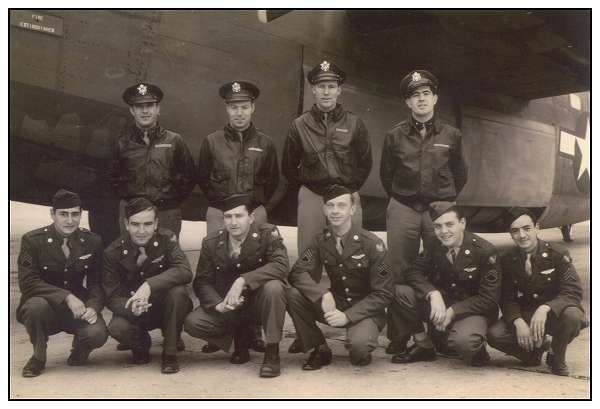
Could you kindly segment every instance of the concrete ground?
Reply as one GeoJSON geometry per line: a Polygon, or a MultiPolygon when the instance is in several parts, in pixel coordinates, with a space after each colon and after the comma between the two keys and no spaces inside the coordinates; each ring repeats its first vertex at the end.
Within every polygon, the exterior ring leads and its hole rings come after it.
{"type": "MultiPolygon", "coordinates": [[[[50,223],[48,208],[10,202],[10,399],[53,398],[152,398],[159,399],[226,398],[268,399],[273,398],[386,398],[390,399],[415,398],[504,398],[583,399],[590,398],[590,329],[585,329],[570,345],[568,355],[571,377],[560,377],[550,374],[545,364],[535,368],[519,368],[517,360],[488,347],[492,358],[491,366],[483,368],[466,368],[459,360],[441,357],[432,362],[397,365],[391,363],[384,350],[388,342],[383,331],[371,366],[358,368],[350,365],[344,346],[344,331],[328,327],[323,328],[334,353],[333,363],[319,371],[311,372],[302,371],[301,366],[306,357],[302,354],[290,354],[286,352],[294,336],[294,327],[287,316],[281,348],[282,376],[266,380],[257,376],[263,354],[252,353],[252,361],[244,365],[230,365],[226,353],[203,354],[200,350],[205,342],[183,334],[187,349],[179,355],[181,371],[173,375],[161,375],[160,370],[161,339],[159,330],[153,331],[152,361],[149,365],[136,366],[129,363],[130,352],[116,352],[116,341],[111,338],[102,348],[93,352],[87,367],[68,367],[65,362],[70,350],[71,336],[63,333],[50,337],[46,370],[40,377],[27,379],[20,377],[21,369],[30,356],[32,348],[23,326],[16,322],[15,312],[20,296],[16,274],[20,237],[24,232],[50,223]]],[[[584,285],[584,306],[590,314],[590,223],[576,224],[573,229],[574,242],[567,244],[584,285]]],[[[182,245],[194,269],[198,258],[201,239],[205,234],[205,224],[201,222],[184,222],[182,245]]],[[[283,227],[281,231],[293,264],[297,257],[295,228],[283,227]]],[[[482,236],[501,248],[511,244],[508,234],[486,234],[482,236]]],[[[541,231],[542,239],[562,243],[559,229],[541,231]]],[[[110,314],[106,309],[103,314],[108,323],[110,314]]],[[[88,223],[85,214],[83,226],[88,223]]]]}

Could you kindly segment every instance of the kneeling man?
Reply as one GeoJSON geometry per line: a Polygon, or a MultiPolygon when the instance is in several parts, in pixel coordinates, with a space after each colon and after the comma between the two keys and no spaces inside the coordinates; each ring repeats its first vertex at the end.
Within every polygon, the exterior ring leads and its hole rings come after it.
{"type": "Polygon", "coordinates": [[[497,251],[494,246],[480,237],[466,230],[466,219],[454,202],[431,202],[429,211],[437,240],[428,247],[402,275],[406,285],[397,285],[395,297],[392,307],[392,317],[398,330],[398,339],[391,341],[404,346],[410,334],[414,334],[415,343],[410,349],[400,352],[391,359],[394,364],[436,359],[436,355],[431,336],[439,352],[459,355],[466,364],[474,366],[483,366],[490,360],[485,346],[487,327],[498,319],[498,306],[501,290],[501,275],[497,251]],[[422,321],[428,321],[429,334],[425,333],[422,321]]]}
{"type": "Polygon", "coordinates": [[[382,240],[372,233],[352,223],[351,217],[357,209],[352,190],[342,186],[334,185],[324,192],[324,209],[329,225],[313,239],[312,244],[303,252],[291,271],[289,280],[293,287],[288,290],[288,310],[293,320],[303,352],[313,351],[303,366],[303,370],[316,370],[331,362],[332,354],[316,321],[336,327],[346,328],[351,364],[361,366],[371,363],[371,353],[378,344],[378,334],[385,325],[385,310],[392,298],[393,276],[386,261],[386,250],[382,240]],[[323,280],[316,282],[313,277],[321,277],[323,264],[326,269],[330,284],[323,280]]]}
{"type": "Polygon", "coordinates": [[[546,362],[551,368],[552,373],[562,376],[569,376],[565,357],[568,344],[579,335],[579,330],[588,326],[581,303],[582,299],[582,289],[580,279],[573,265],[568,251],[557,244],[545,242],[537,237],[538,229],[535,216],[525,208],[512,208],[509,212],[511,221],[510,234],[516,245],[501,258],[504,282],[501,306],[504,318],[490,328],[488,334],[489,343],[493,347],[518,358],[527,366],[539,365],[543,354],[549,345],[545,342],[545,334],[552,335],[551,351],[547,355],[546,362]]]}
{"type": "Polygon", "coordinates": [[[260,377],[277,377],[280,373],[279,343],[282,337],[286,304],[285,291],[289,265],[287,252],[277,227],[267,223],[257,227],[254,222],[254,207],[252,197],[247,194],[237,194],[224,199],[221,209],[223,213],[225,229],[216,231],[204,238],[193,287],[201,305],[188,315],[185,321],[185,330],[192,336],[204,339],[228,352],[233,339],[235,350],[229,361],[234,364],[242,364],[250,361],[249,348],[253,339],[253,328],[257,314],[265,332],[267,345],[260,373],[260,377]]]}
{"type": "Polygon", "coordinates": [[[179,372],[176,344],[182,329],[184,318],[193,309],[184,284],[191,282],[192,274],[188,260],[178,244],[177,236],[168,229],[158,228],[158,209],[146,198],[138,198],[130,200],[125,207],[125,217],[126,233],[110,245],[104,252],[103,284],[106,294],[108,308],[114,313],[108,327],[110,334],[121,343],[131,346],[134,364],[144,364],[150,362],[151,339],[148,330],[160,328],[164,336],[161,372],[167,374],[179,372]]]}
{"type": "Polygon", "coordinates": [[[18,261],[18,274],[21,297],[16,319],[26,327],[34,352],[22,371],[23,378],[39,376],[45,367],[48,336],[64,331],[74,335],[72,351],[67,361],[68,365],[84,365],[91,351],[102,346],[107,341],[108,333],[101,312],[104,305],[104,297],[101,284],[102,242],[100,236],[79,227],[81,216],[81,202],[79,196],[75,193],[61,189],[53,196],[50,214],[54,224],[27,233],[23,236],[18,261]]]}

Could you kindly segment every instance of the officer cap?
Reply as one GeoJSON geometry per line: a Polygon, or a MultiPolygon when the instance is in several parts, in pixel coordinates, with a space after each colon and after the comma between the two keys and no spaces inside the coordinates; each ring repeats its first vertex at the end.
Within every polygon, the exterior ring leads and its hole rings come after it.
{"type": "Polygon", "coordinates": [[[324,192],[323,197],[323,199],[325,203],[335,198],[345,194],[350,194],[351,196],[353,192],[349,189],[341,185],[332,185],[327,188],[324,192]]]}
{"type": "Polygon", "coordinates": [[[333,63],[324,60],[318,64],[307,74],[307,78],[310,84],[314,85],[320,82],[325,81],[337,81],[341,85],[345,80],[346,74],[337,66],[333,63]]]}
{"type": "Polygon", "coordinates": [[[161,89],[157,86],[152,84],[146,83],[138,83],[127,88],[124,92],[122,96],[123,100],[129,105],[151,102],[160,102],[163,98],[163,93],[161,89]]]}
{"type": "Polygon", "coordinates": [[[249,82],[243,81],[234,81],[223,84],[219,90],[219,95],[224,99],[226,103],[246,101],[253,101],[258,98],[260,92],[259,88],[255,85],[249,82]]]}
{"type": "Polygon", "coordinates": [[[506,220],[508,225],[512,224],[515,220],[523,215],[529,215],[535,225],[536,221],[537,223],[537,218],[532,211],[527,208],[521,207],[512,207],[507,209],[506,216],[506,220]]]}
{"type": "Polygon", "coordinates": [[[433,74],[428,71],[424,70],[414,70],[405,76],[402,80],[400,84],[400,88],[402,95],[407,99],[416,88],[423,86],[430,86],[431,90],[435,93],[437,92],[438,84],[438,80],[433,74]]]}
{"type": "Polygon", "coordinates": [[[80,198],[78,194],[61,188],[55,194],[52,199],[52,208],[56,210],[57,209],[67,209],[79,206],[81,206],[81,202],[80,198]]]}
{"type": "Polygon", "coordinates": [[[456,202],[436,201],[429,204],[429,214],[432,221],[434,221],[441,216],[446,213],[453,210],[458,210],[456,202]]]}
{"type": "Polygon", "coordinates": [[[125,207],[125,216],[128,220],[132,216],[143,211],[154,207],[153,203],[145,197],[138,197],[128,201],[125,207]]]}
{"type": "Polygon", "coordinates": [[[257,206],[253,199],[251,195],[247,194],[234,194],[222,200],[221,207],[221,211],[224,212],[231,210],[239,206],[245,205],[250,214],[257,206]]]}

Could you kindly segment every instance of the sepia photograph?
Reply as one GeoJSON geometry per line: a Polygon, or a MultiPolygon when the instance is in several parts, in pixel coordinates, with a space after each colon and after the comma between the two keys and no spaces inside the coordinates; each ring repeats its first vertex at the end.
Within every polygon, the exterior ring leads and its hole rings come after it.
{"type": "Polygon", "coordinates": [[[591,400],[591,9],[13,9],[8,9],[8,227],[8,400],[186,399],[319,399],[431,399],[591,400]]]}

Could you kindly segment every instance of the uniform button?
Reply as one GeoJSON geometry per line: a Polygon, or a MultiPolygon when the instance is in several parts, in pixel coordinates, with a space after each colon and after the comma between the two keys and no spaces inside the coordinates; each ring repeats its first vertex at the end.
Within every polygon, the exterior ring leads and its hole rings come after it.
{"type": "Polygon", "coordinates": [[[324,264],[328,264],[328,261],[326,260],[324,260],[324,264]]]}
{"type": "Polygon", "coordinates": [[[88,265],[84,265],[84,269],[88,269],[88,265]]]}
{"type": "Polygon", "coordinates": [[[363,265],[360,263],[358,263],[357,266],[360,267],[363,265]]]}
{"type": "Polygon", "coordinates": [[[144,276],[144,272],[143,271],[139,273],[141,274],[139,275],[144,276]]]}
{"type": "Polygon", "coordinates": [[[516,284],[517,284],[517,280],[513,280],[513,283],[516,284]]]}
{"type": "Polygon", "coordinates": [[[547,281],[551,281],[551,278],[549,277],[548,276],[547,281]]]}
{"type": "Polygon", "coordinates": [[[543,254],[542,252],[542,257],[544,258],[548,257],[548,255],[545,251],[543,254]]]}
{"type": "Polygon", "coordinates": [[[257,238],[258,236],[258,235],[256,232],[252,234],[253,239],[254,238],[257,238]]]}
{"type": "Polygon", "coordinates": [[[536,293],[535,293],[532,295],[534,296],[532,297],[537,299],[538,298],[538,294],[536,293]]]}
{"type": "Polygon", "coordinates": [[[471,279],[472,279],[472,275],[469,275],[468,278],[471,279]]]}
{"type": "Polygon", "coordinates": [[[53,239],[51,238],[49,238],[47,239],[48,243],[52,243],[53,241],[53,239]]]}
{"type": "Polygon", "coordinates": [[[452,283],[451,286],[451,287],[455,288],[453,287],[456,287],[456,283],[452,283]]]}
{"type": "Polygon", "coordinates": [[[156,241],[152,244],[156,247],[158,247],[158,245],[159,245],[157,241],[156,241]]]}
{"type": "Polygon", "coordinates": [[[346,280],[346,276],[342,276],[342,280],[346,280]]]}
{"type": "Polygon", "coordinates": [[[43,269],[46,270],[49,268],[47,266],[43,266],[43,269]]]}
{"type": "Polygon", "coordinates": [[[347,288],[345,288],[345,292],[349,292],[349,289],[347,288]]]}
{"type": "Polygon", "coordinates": [[[163,265],[159,265],[159,268],[163,268],[163,265]]]}
{"type": "Polygon", "coordinates": [[[343,264],[339,264],[338,267],[341,267],[339,268],[343,267],[343,264]]]}
{"type": "Polygon", "coordinates": [[[64,268],[64,272],[67,272],[69,270],[66,268],[64,268]]]}
{"type": "Polygon", "coordinates": [[[68,281],[64,281],[64,282],[65,287],[68,283],[68,281]]]}
{"type": "Polygon", "coordinates": [[[466,249],[468,250],[465,250],[465,254],[468,255],[470,254],[470,250],[466,249]]]}
{"type": "Polygon", "coordinates": [[[220,270],[220,267],[218,266],[217,265],[216,270],[220,270]]]}
{"type": "Polygon", "coordinates": [[[240,266],[242,265],[238,263],[236,266],[238,268],[242,267],[240,266]]]}
{"type": "Polygon", "coordinates": [[[358,241],[359,239],[358,235],[354,235],[353,238],[355,241],[358,241]]]}
{"type": "Polygon", "coordinates": [[[258,258],[260,259],[257,261],[262,262],[263,261],[262,258],[258,258]]]}
{"type": "Polygon", "coordinates": [[[351,296],[350,298],[349,296],[347,299],[348,302],[351,302],[352,300],[351,296]]]}

